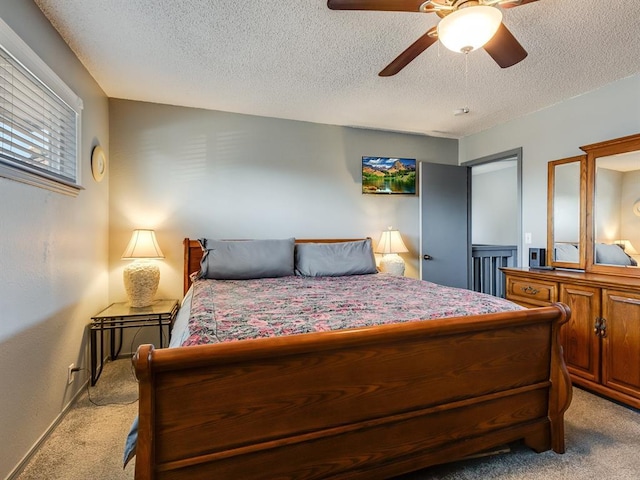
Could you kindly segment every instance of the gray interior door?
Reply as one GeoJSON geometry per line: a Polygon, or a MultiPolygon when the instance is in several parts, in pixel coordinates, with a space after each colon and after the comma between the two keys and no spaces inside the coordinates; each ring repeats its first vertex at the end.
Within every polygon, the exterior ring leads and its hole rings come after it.
{"type": "Polygon", "coordinates": [[[470,262],[471,246],[470,223],[470,168],[458,166],[421,162],[420,168],[421,226],[421,279],[444,285],[463,288],[470,288],[470,262]]]}

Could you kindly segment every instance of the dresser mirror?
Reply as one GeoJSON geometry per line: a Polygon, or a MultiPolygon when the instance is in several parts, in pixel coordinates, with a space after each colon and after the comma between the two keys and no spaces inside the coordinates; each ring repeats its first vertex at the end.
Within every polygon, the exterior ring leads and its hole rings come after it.
{"type": "Polygon", "coordinates": [[[548,258],[547,263],[555,267],[585,269],[585,231],[582,227],[585,222],[585,203],[586,155],[548,162],[548,236],[547,246],[548,258]]]}
{"type": "Polygon", "coordinates": [[[640,248],[640,179],[640,152],[636,151],[622,154],[596,158],[595,184],[593,210],[594,234],[594,264],[613,265],[638,268],[638,262],[640,255],[635,247],[640,248]]]}
{"type": "Polygon", "coordinates": [[[587,146],[581,147],[587,154],[587,219],[591,221],[586,224],[587,235],[587,270],[593,272],[621,275],[640,276],[640,190],[640,135],[631,136],[587,146]]]}

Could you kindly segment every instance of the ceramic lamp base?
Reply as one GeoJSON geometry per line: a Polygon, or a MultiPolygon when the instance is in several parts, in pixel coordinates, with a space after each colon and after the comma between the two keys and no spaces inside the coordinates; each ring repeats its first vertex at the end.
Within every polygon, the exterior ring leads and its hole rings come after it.
{"type": "Polygon", "coordinates": [[[124,285],[131,307],[145,307],[152,304],[159,284],[160,272],[158,265],[152,262],[138,261],[134,261],[125,268],[123,274],[124,285]]]}
{"type": "Polygon", "coordinates": [[[399,255],[395,254],[384,254],[380,262],[380,271],[384,273],[389,273],[393,275],[400,276],[404,276],[405,266],[405,262],[399,255]]]}

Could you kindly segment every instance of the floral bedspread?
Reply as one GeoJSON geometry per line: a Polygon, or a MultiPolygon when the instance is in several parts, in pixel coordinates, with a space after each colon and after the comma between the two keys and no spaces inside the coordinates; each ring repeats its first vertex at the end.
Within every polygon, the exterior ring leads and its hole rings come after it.
{"type": "Polygon", "coordinates": [[[304,277],[296,276],[250,280],[198,280],[194,282],[190,318],[188,324],[189,334],[182,346],[233,341],[254,338],[278,336],[437,318],[472,315],[522,309],[518,305],[496,297],[467,290],[447,287],[424,281],[384,274],[338,277],[304,277]]]}

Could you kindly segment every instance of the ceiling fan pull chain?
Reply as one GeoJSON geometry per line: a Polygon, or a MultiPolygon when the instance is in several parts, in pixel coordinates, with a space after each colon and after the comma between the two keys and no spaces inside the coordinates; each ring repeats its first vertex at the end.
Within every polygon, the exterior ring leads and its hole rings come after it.
{"type": "Polygon", "coordinates": [[[469,102],[468,73],[468,52],[464,52],[465,62],[465,99],[464,103],[465,103],[464,107],[465,113],[468,113],[469,109],[469,102]]]}
{"type": "Polygon", "coordinates": [[[468,52],[463,52],[465,60],[464,67],[464,83],[465,81],[464,89],[464,93],[463,97],[464,105],[462,108],[458,108],[454,110],[454,116],[463,115],[469,113],[469,106],[468,99],[469,101],[468,74],[468,52]]]}

